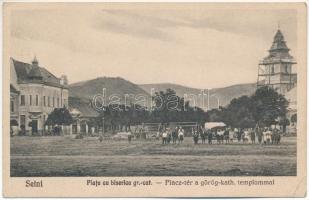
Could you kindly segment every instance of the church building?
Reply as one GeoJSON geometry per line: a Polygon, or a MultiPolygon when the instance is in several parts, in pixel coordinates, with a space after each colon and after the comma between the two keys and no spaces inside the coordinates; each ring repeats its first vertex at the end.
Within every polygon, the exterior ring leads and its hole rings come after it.
{"type": "MultiPolygon", "coordinates": [[[[258,73],[257,87],[265,86],[266,85],[275,89],[279,93],[285,96],[289,103],[287,117],[290,123],[290,129],[296,129],[297,109],[297,74],[295,68],[296,62],[294,58],[289,53],[290,49],[288,48],[285,40],[281,30],[278,30],[274,37],[272,45],[269,51],[269,55],[259,62],[258,73]]],[[[297,132],[294,130],[290,132],[297,132]]]]}

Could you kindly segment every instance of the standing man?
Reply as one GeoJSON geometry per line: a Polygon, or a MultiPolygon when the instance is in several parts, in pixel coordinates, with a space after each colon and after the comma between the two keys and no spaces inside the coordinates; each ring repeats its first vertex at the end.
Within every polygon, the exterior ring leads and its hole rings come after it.
{"type": "Polygon", "coordinates": [[[163,144],[167,144],[167,130],[164,130],[162,134],[162,142],[163,144]]]}
{"type": "Polygon", "coordinates": [[[178,135],[179,141],[179,143],[182,143],[184,139],[184,129],[183,131],[182,127],[180,127],[178,135]]]}
{"type": "Polygon", "coordinates": [[[227,127],[224,132],[225,145],[226,144],[230,143],[229,142],[229,130],[227,127]]]}
{"type": "Polygon", "coordinates": [[[177,126],[172,132],[172,136],[173,144],[176,144],[178,131],[178,130],[177,126]]]}
{"type": "Polygon", "coordinates": [[[132,135],[131,131],[129,131],[128,134],[128,143],[130,144],[131,143],[132,135]]]}
{"type": "Polygon", "coordinates": [[[208,144],[212,144],[212,135],[213,135],[211,130],[209,130],[211,129],[207,130],[208,140],[208,144]]]}
{"type": "Polygon", "coordinates": [[[255,144],[255,130],[254,132],[251,128],[250,130],[251,138],[251,143],[254,144],[255,144]]]}
{"type": "Polygon", "coordinates": [[[204,129],[203,129],[201,126],[199,130],[202,141],[202,144],[205,144],[206,137],[206,133],[204,129]]]}
{"type": "Polygon", "coordinates": [[[192,129],[193,131],[193,138],[195,146],[197,143],[198,145],[198,139],[199,135],[196,129],[192,129]]]}

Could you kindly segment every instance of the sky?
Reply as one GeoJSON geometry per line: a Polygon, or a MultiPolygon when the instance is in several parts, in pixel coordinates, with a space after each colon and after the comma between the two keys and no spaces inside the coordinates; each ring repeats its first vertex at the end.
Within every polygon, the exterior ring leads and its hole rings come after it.
{"type": "Polygon", "coordinates": [[[256,7],[252,9],[241,9],[236,6],[224,7],[210,7],[205,4],[186,6],[175,6],[171,4],[163,6],[154,6],[150,3],[146,6],[126,6],[101,4],[100,6],[71,4],[70,6],[63,6],[55,8],[46,6],[36,7],[29,6],[24,9],[16,9],[11,12],[10,25],[10,56],[18,60],[30,63],[35,55],[38,59],[39,65],[46,68],[57,76],[64,74],[68,76],[69,84],[99,77],[121,77],[137,84],[158,83],[174,83],[196,88],[215,88],[244,83],[254,83],[257,79],[257,72],[258,62],[267,55],[279,25],[293,56],[297,55],[297,39],[296,35],[297,23],[297,12],[292,9],[268,9],[256,7]]]}

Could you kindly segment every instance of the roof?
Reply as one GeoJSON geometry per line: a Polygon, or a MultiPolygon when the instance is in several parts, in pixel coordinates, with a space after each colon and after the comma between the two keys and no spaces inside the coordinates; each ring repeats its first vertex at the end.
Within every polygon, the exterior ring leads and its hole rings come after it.
{"type": "Polygon", "coordinates": [[[41,80],[43,78],[40,68],[38,67],[33,66],[28,75],[29,78],[35,79],[39,79],[41,80]]]}
{"type": "Polygon", "coordinates": [[[79,111],[80,115],[80,117],[98,117],[99,115],[99,113],[93,108],[91,103],[90,101],[82,100],[78,98],[72,97],[70,97],[69,100],[69,104],[70,112],[74,112],[79,111]]]}
{"type": "Polygon", "coordinates": [[[19,92],[11,83],[10,86],[10,91],[11,93],[15,93],[18,94],[19,92]]]}
{"type": "Polygon", "coordinates": [[[64,87],[64,86],[60,84],[60,78],[58,78],[50,72],[44,68],[39,66],[40,65],[33,65],[19,61],[16,60],[12,58],[11,59],[16,72],[17,78],[18,83],[40,83],[56,87],[64,87]]]}
{"type": "Polygon", "coordinates": [[[206,122],[205,125],[205,129],[209,129],[221,127],[225,127],[227,125],[225,123],[221,122],[206,122]]]}
{"type": "Polygon", "coordinates": [[[283,50],[288,51],[289,51],[289,48],[288,48],[284,39],[284,37],[281,31],[279,30],[278,30],[274,37],[274,40],[271,47],[269,51],[283,50]]]}
{"type": "Polygon", "coordinates": [[[282,33],[281,30],[277,30],[276,34],[275,34],[273,42],[271,47],[269,51],[269,55],[262,60],[264,61],[261,61],[261,64],[265,64],[272,63],[281,62],[296,63],[294,59],[289,53],[289,50],[291,50],[287,47],[286,42],[282,33]]]}

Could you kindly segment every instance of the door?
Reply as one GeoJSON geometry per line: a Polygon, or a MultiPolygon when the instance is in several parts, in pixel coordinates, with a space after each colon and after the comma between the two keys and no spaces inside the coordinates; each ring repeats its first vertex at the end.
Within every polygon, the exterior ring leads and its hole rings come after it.
{"type": "Polygon", "coordinates": [[[38,133],[38,121],[36,120],[32,120],[32,131],[33,135],[34,133],[38,133]]]}

